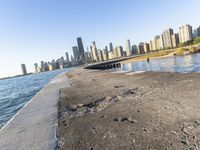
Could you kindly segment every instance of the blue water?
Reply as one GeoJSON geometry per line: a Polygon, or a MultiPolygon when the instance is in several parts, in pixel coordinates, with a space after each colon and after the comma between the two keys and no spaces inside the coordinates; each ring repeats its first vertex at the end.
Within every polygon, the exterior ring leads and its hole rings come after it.
{"type": "Polygon", "coordinates": [[[180,73],[195,72],[200,72],[200,53],[197,53],[197,54],[182,56],[177,56],[165,58],[157,59],[150,59],[150,60],[149,64],[146,60],[144,61],[133,62],[125,64],[122,64],[120,70],[127,71],[147,71],[166,72],[176,72],[180,73]]]}
{"type": "Polygon", "coordinates": [[[67,71],[71,69],[64,69],[62,70],[58,70],[36,74],[34,74],[26,76],[14,78],[2,80],[0,80],[0,128],[8,122],[12,117],[12,116],[16,114],[18,110],[19,110],[39,91],[54,77],[60,73],[67,71]]]}

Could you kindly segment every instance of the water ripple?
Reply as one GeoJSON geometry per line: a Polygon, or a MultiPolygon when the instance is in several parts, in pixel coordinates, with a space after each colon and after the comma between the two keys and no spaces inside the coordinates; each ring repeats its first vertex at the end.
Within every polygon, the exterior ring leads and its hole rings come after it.
{"type": "Polygon", "coordinates": [[[69,70],[71,69],[65,69],[63,70],[59,70],[48,72],[21,77],[15,78],[10,79],[0,80],[0,128],[8,122],[12,117],[14,115],[39,91],[54,77],[58,74],[62,72],[64,72],[69,70]]]}

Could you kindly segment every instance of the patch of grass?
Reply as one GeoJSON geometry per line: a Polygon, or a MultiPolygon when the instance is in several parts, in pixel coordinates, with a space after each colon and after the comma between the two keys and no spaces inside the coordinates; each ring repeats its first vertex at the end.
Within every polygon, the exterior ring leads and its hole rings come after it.
{"type": "Polygon", "coordinates": [[[161,57],[168,55],[174,52],[176,50],[172,49],[174,50],[165,50],[152,53],[147,54],[143,56],[141,56],[134,58],[123,61],[124,62],[128,62],[140,60],[144,60],[148,58],[152,58],[161,57]]]}

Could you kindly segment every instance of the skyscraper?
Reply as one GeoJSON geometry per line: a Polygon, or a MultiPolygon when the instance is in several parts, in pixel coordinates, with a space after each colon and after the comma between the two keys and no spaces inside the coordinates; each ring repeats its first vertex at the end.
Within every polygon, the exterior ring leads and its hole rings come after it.
{"type": "Polygon", "coordinates": [[[154,43],[151,39],[149,43],[150,51],[155,50],[154,47],[154,43]]]}
{"type": "Polygon", "coordinates": [[[95,41],[93,41],[92,44],[92,50],[93,60],[96,62],[100,61],[98,59],[98,53],[95,41]]]}
{"type": "Polygon", "coordinates": [[[113,45],[110,41],[109,46],[109,51],[113,52],[113,45]]]}
{"type": "Polygon", "coordinates": [[[192,26],[191,27],[188,23],[187,25],[179,27],[179,37],[180,43],[183,43],[188,41],[192,41],[193,39],[192,26]]]}
{"type": "Polygon", "coordinates": [[[118,46],[117,49],[117,54],[118,58],[121,58],[123,55],[123,47],[122,46],[118,46]]]}
{"type": "Polygon", "coordinates": [[[137,54],[138,52],[138,50],[137,45],[133,45],[132,48],[132,54],[137,54]]]}
{"type": "Polygon", "coordinates": [[[200,36],[200,25],[198,28],[194,30],[194,37],[200,36]]]}
{"type": "Polygon", "coordinates": [[[75,46],[73,48],[72,46],[74,57],[74,61],[77,62],[79,61],[79,55],[78,48],[79,47],[75,46]]]}
{"type": "Polygon", "coordinates": [[[36,73],[40,72],[39,71],[38,68],[38,64],[36,63],[34,64],[35,72],[36,73]]]}
{"type": "Polygon", "coordinates": [[[144,51],[145,53],[149,53],[150,51],[150,47],[149,43],[146,43],[145,41],[144,46],[144,51]]]}
{"type": "Polygon", "coordinates": [[[178,34],[173,34],[172,37],[172,47],[175,48],[178,46],[179,42],[179,38],[178,34]]]}
{"type": "Polygon", "coordinates": [[[160,36],[158,35],[154,37],[153,44],[153,50],[159,50],[159,49],[164,47],[160,45],[162,45],[164,44],[161,44],[161,40],[162,40],[160,36]]]}
{"type": "Polygon", "coordinates": [[[79,59],[80,61],[84,61],[85,59],[84,52],[84,48],[83,43],[81,37],[78,37],[77,40],[78,49],[79,55],[79,59]]]}
{"type": "Polygon", "coordinates": [[[131,44],[129,39],[127,39],[126,42],[125,46],[126,48],[126,56],[131,56],[132,54],[131,44]]]}
{"type": "Polygon", "coordinates": [[[144,48],[144,43],[142,42],[140,42],[138,46],[139,55],[140,54],[144,54],[145,53],[144,48]]]}
{"type": "Polygon", "coordinates": [[[21,64],[22,73],[23,75],[27,75],[27,72],[25,64],[21,64]]]}
{"type": "Polygon", "coordinates": [[[98,61],[104,61],[103,57],[103,53],[102,50],[98,50],[98,61]]]}
{"type": "Polygon", "coordinates": [[[169,29],[171,28],[168,29],[163,32],[163,33],[164,48],[172,48],[172,41],[171,37],[173,34],[173,29],[169,29]]]}
{"type": "Polygon", "coordinates": [[[69,57],[68,52],[64,53],[66,54],[66,62],[69,62],[69,57]]]}

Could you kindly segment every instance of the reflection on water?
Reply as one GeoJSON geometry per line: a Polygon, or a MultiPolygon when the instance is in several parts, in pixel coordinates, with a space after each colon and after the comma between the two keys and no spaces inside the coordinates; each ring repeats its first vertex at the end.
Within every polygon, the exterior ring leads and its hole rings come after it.
{"type": "Polygon", "coordinates": [[[182,56],[177,56],[165,58],[155,59],[150,60],[149,64],[147,61],[141,61],[124,64],[121,65],[121,70],[126,71],[151,71],[170,72],[178,72],[182,73],[187,72],[200,72],[200,53],[197,53],[197,54],[182,56]]]}

